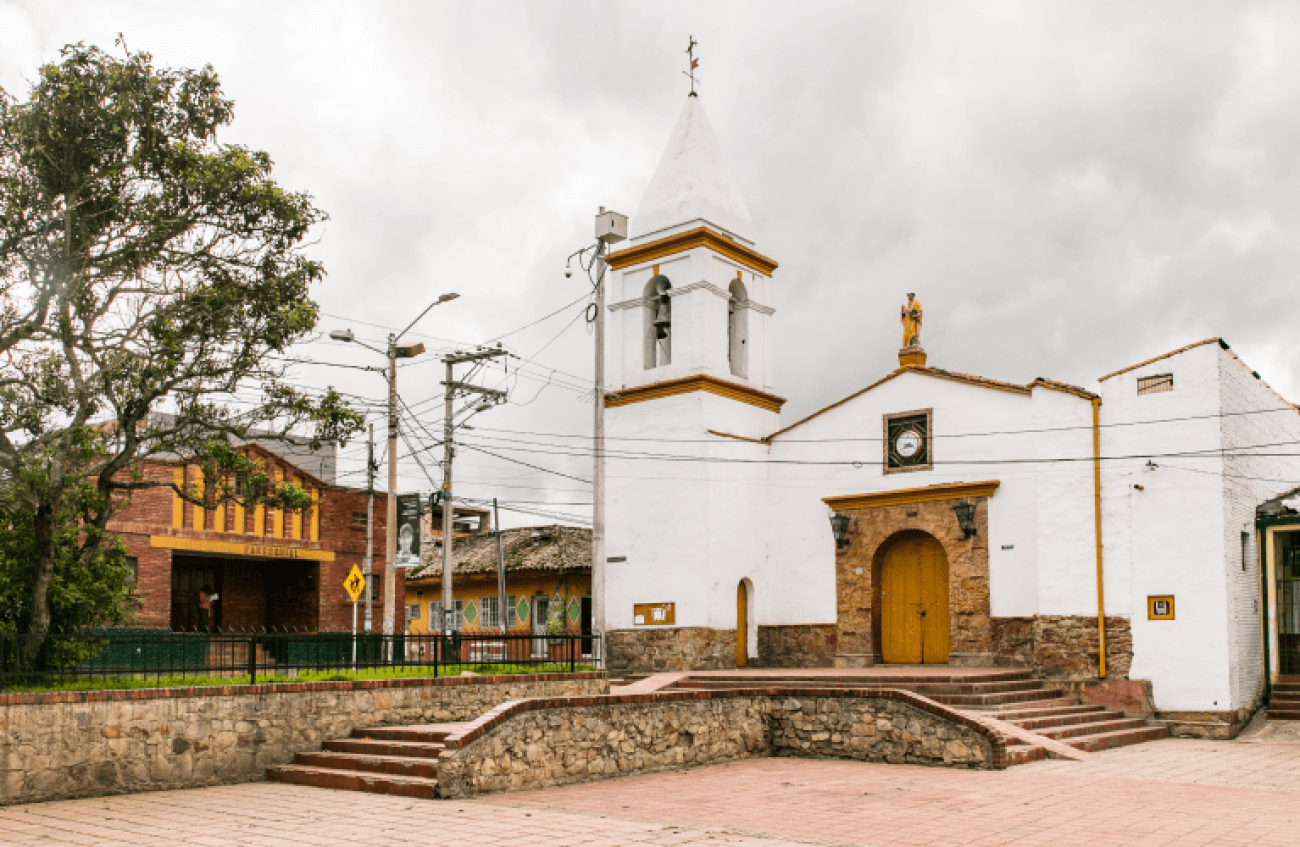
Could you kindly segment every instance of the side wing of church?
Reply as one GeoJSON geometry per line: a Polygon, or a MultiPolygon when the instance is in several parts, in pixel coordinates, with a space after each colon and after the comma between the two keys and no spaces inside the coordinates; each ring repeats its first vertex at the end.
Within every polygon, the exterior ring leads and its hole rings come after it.
{"type": "Polygon", "coordinates": [[[629,243],[610,257],[607,357],[607,493],[606,636],[610,665],[636,672],[725,668],[934,664],[1024,667],[1048,679],[1150,679],[1156,707],[1167,713],[1247,713],[1260,703],[1268,679],[1300,667],[1300,570],[1300,518],[1284,520],[1277,498],[1300,482],[1300,458],[1275,446],[1300,443],[1300,409],[1275,393],[1219,339],[1208,339],[1103,377],[1090,389],[1041,378],[1022,386],[927,365],[920,305],[910,299],[901,316],[906,335],[896,371],[804,420],[781,427],[770,354],[777,263],[760,252],[746,207],[697,96],[690,96],[632,223],[629,243]]]}

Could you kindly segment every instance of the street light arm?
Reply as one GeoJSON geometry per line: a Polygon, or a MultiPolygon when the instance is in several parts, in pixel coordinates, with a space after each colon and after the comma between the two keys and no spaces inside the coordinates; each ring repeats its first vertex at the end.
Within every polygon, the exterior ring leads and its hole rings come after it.
{"type": "Polygon", "coordinates": [[[424,310],[404,329],[392,339],[392,343],[395,343],[434,307],[453,299],[455,299],[460,295],[454,294],[444,294],[432,303],[424,310]]]}

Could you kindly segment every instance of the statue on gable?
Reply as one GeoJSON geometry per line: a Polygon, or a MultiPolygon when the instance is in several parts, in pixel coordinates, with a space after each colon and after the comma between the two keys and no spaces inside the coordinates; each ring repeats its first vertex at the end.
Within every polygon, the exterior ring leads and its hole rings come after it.
{"type": "Polygon", "coordinates": [[[923,313],[921,304],[914,293],[908,292],[907,297],[907,302],[900,310],[900,321],[903,326],[903,343],[899,355],[901,365],[925,365],[927,356],[921,347],[920,340],[923,313]]]}

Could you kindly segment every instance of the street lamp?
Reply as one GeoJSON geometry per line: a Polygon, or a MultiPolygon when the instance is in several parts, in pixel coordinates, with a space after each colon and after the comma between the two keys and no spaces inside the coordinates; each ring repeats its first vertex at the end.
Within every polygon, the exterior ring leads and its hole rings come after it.
{"type": "MultiPolygon", "coordinates": [[[[397,541],[395,526],[397,522],[396,488],[397,484],[397,450],[398,422],[396,382],[397,372],[396,360],[400,358],[413,358],[425,352],[426,348],[421,342],[399,343],[401,338],[434,307],[455,299],[460,295],[454,293],[443,293],[399,333],[389,335],[386,350],[381,350],[358,340],[350,330],[336,330],[329,333],[330,338],[341,342],[358,344],[386,356],[388,360],[388,486],[386,530],[386,558],[384,572],[384,597],[383,630],[385,635],[393,635],[396,602],[395,593],[395,564],[397,541]]],[[[368,528],[368,542],[364,570],[367,575],[372,573],[371,533],[368,528]]],[[[372,593],[366,592],[366,630],[370,631],[372,616],[372,593]]]]}

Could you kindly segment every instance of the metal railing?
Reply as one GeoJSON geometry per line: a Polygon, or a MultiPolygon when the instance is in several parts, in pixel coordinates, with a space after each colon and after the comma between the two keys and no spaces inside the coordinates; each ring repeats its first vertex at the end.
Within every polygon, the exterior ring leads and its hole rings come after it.
{"type": "Polygon", "coordinates": [[[123,687],[146,687],[150,679],[180,686],[183,679],[228,677],[231,684],[294,680],[304,675],[315,681],[348,671],[391,671],[393,677],[439,676],[506,666],[571,672],[598,664],[599,635],[574,633],[553,634],[470,632],[443,634],[394,634],[311,631],[224,629],[211,633],[99,628],[37,635],[0,635],[0,690],[78,680],[121,681],[123,687]]]}

